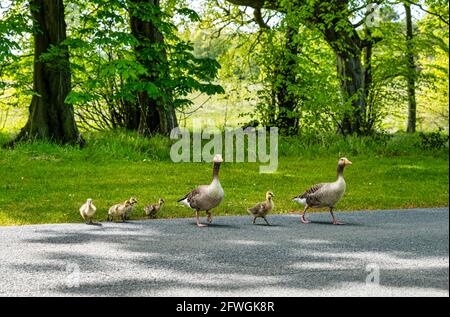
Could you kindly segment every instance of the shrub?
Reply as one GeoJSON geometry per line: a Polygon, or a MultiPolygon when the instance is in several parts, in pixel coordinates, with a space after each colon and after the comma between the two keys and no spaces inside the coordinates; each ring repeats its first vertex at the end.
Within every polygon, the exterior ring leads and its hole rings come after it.
{"type": "Polygon", "coordinates": [[[449,136],[445,134],[442,133],[442,128],[439,128],[439,130],[434,132],[428,133],[419,132],[420,143],[419,146],[424,149],[427,150],[438,150],[443,148],[448,144],[449,136]]]}

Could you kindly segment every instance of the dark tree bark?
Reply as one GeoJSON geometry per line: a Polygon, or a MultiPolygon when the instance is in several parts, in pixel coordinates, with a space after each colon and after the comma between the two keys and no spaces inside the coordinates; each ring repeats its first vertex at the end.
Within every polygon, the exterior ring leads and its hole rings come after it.
{"type": "Polygon", "coordinates": [[[370,37],[364,41],[360,37],[355,27],[350,21],[348,10],[348,0],[338,1],[317,2],[314,8],[314,14],[304,22],[314,27],[318,27],[322,30],[325,39],[333,50],[336,56],[337,73],[341,83],[341,92],[344,102],[350,105],[349,109],[345,109],[341,123],[338,128],[339,132],[344,135],[355,133],[359,135],[367,132],[368,128],[366,119],[367,107],[366,100],[371,83],[371,76],[366,76],[366,69],[371,68],[371,58],[365,60],[365,64],[362,63],[363,52],[368,53],[365,48],[372,45],[370,37]],[[334,18],[330,21],[326,20],[331,16],[334,18]]]}
{"type": "Polygon", "coordinates": [[[34,39],[34,60],[33,89],[36,94],[32,98],[31,104],[29,108],[29,119],[13,143],[24,139],[45,139],[59,143],[78,144],[82,145],[84,142],[79,133],[75,122],[73,106],[65,103],[65,99],[71,89],[71,79],[69,59],[67,47],[61,44],[66,38],[66,25],[64,19],[64,5],[62,0],[30,0],[30,6],[33,19],[34,39]],[[59,51],[58,56],[52,57],[47,60],[42,60],[41,55],[48,52],[51,46],[57,47],[59,51]]]}
{"type": "Polygon", "coordinates": [[[341,124],[339,128],[342,134],[361,133],[363,117],[365,112],[365,90],[362,88],[366,85],[364,75],[364,69],[361,58],[362,54],[359,37],[353,38],[347,34],[338,34],[332,29],[325,30],[325,35],[335,53],[337,61],[337,71],[341,84],[341,91],[344,101],[348,101],[351,105],[350,109],[344,113],[341,124]]]}
{"type": "Polygon", "coordinates": [[[124,121],[122,124],[123,127],[128,130],[138,130],[141,116],[140,114],[140,110],[137,103],[130,101],[126,100],[124,101],[123,112],[124,116],[124,121]]]}
{"type": "MultiPolygon", "coordinates": [[[[151,21],[143,21],[136,10],[139,4],[153,5],[159,9],[160,5],[160,0],[129,0],[130,4],[129,12],[130,16],[130,24],[132,33],[141,43],[134,48],[137,60],[149,70],[150,75],[141,77],[140,80],[144,82],[154,82],[159,79],[169,76],[168,69],[164,69],[167,64],[166,53],[163,48],[164,40],[163,35],[151,21]],[[147,49],[152,46],[155,50],[158,47],[160,51],[156,56],[148,56],[147,49]]],[[[169,135],[172,129],[178,126],[175,110],[170,99],[170,92],[166,92],[169,100],[165,100],[161,97],[154,98],[145,91],[139,91],[138,96],[139,124],[137,128],[140,134],[144,136],[149,136],[155,133],[159,133],[165,135],[169,135]]]]}
{"type": "Polygon", "coordinates": [[[365,114],[364,112],[365,120],[365,125],[363,130],[367,134],[372,131],[376,120],[377,116],[376,110],[373,109],[373,103],[374,101],[371,94],[372,90],[373,77],[372,72],[372,62],[373,46],[375,41],[372,39],[372,35],[370,29],[366,28],[365,30],[366,36],[369,40],[367,41],[365,46],[363,50],[364,58],[364,68],[363,93],[364,100],[365,106],[365,114]]]}
{"type": "Polygon", "coordinates": [[[278,68],[279,72],[275,77],[275,81],[279,83],[275,86],[275,90],[278,108],[278,113],[275,121],[282,134],[287,135],[294,135],[298,133],[298,119],[295,113],[298,101],[294,93],[289,89],[289,85],[295,84],[296,80],[295,66],[296,64],[295,58],[298,53],[297,45],[294,40],[295,30],[287,26],[286,35],[286,40],[284,58],[281,60],[278,68]],[[280,81],[278,77],[282,77],[280,81]]]}
{"type": "Polygon", "coordinates": [[[407,133],[414,133],[416,130],[416,108],[415,85],[416,70],[415,59],[413,49],[413,34],[411,13],[411,9],[410,4],[404,2],[404,6],[406,14],[406,44],[407,66],[407,72],[406,72],[408,99],[408,114],[407,133]]]}

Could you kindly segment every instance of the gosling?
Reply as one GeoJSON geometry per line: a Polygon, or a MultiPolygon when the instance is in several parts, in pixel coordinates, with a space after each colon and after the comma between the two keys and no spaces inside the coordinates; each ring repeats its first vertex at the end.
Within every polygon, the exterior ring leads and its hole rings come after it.
{"type": "Polygon", "coordinates": [[[264,219],[266,223],[270,226],[269,222],[267,221],[266,216],[269,212],[273,210],[274,206],[273,198],[274,196],[273,192],[269,191],[266,194],[266,201],[258,203],[253,207],[246,210],[250,213],[249,214],[254,216],[253,222],[251,223],[255,224],[256,223],[256,219],[260,217],[264,219]]]}
{"type": "Polygon", "coordinates": [[[95,214],[96,210],[96,208],[93,203],[93,201],[90,197],[89,199],[87,199],[86,203],[81,206],[79,210],[80,214],[84,221],[86,221],[86,224],[93,224],[93,220],[92,219],[95,214]]]}
{"type": "Polygon", "coordinates": [[[160,198],[158,203],[145,206],[144,209],[145,215],[148,216],[149,219],[156,219],[157,213],[161,210],[163,205],[165,202],[163,198],[160,198]]]}
{"type": "Polygon", "coordinates": [[[120,217],[123,223],[124,221],[128,219],[129,214],[131,213],[134,207],[137,203],[137,199],[133,197],[130,198],[123,203],[114,205],[110,208],[108,212],[108,216],[107,220],[110,221],[117,217],[120,217]]]}

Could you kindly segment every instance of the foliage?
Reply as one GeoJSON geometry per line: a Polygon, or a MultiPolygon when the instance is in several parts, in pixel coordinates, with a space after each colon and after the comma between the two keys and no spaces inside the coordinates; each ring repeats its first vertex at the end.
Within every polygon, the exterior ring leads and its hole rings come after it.
{"type": "Polygon", "coordinates": [[[447,145],[448,145],[449,138],[448,134],[442,134],[442,128],[438,131],[427,133],[419,132],[420,141],[420,145],[423,149],[428,150],[438,150],[445,147],[447,145]]]}
{"type": "Polygon", "coordinates": [[[336,92],[339,90],[333,56],[332,52],[327,48],[320,35],[316,31],[303,28],[295,38],[293,45],[297,46],[298,53],[295,57],[295,66],[289,66],[284,58],[286,42],[282,35],[285,31],[286,26],[280,26],[280,29],[271,31],[266,40],[261,51],[255,54],[255,59],[261,68],[261,74],[258,79],[264,84],[264,88],[258,92],[259,102],[256,108],[256,112],[262,124],[269,126],[277,126],[277,114],[280,110],[277,94],[285,85],[296,101],[296,105],[291,115],[297,117],[299,121],[300,133],[328,132],[335,130],[335,125],[339,118],[339,112],[342,102],[336,92]],[[289,82],[279,70],[292,67],[291,71],[295,72],[295,82],[289,82]]]}
{"type": "MultiPolygon", "coordinates": [[[[255,21],[250,10],[230,5],[225,1],[218,0],[207,10],[202,26],[219,34],[222,40],[221,45],[213,44],[212,49],[215,54],[221,53],[217,50],[229,38],[240,39],[238,43],[231,43],[231,47],[219,57],[222,65],[221,79],[227,79],[234,74],[234,81],[241,80],[241,85],[258,83],[263,85],[256,96],[249,97],[256,100],[254,110],[250,114],[263,125],[278,125],[277,120],[280,105],[276,95],[286,86],[288,91],[293,97],[295,104],[289,115],[296,118],[300,128],[299,133],[335,131],[344,115],[350,111],[351,100],[345,100],[340,90],[334,54],[329,44],[325,42],[322,34],[324,25],[319,24],[315,27],[304,22],[314,16],[309,5],[296,7],[290,2],[282,2],[285,9],[283,14],[277,14],[270,10],[261,10],[267,27],[262,27],[258,30],[252,25],[255,21]],[[286,31],[289,27],[298,30],[292,41],[296,51],[294,55],[286,53],[287,36],[286,31]],[[283,78],[283,69],[290,69],[294,74],[292,79],[283,78]],[[294,59],[295,65],[290,65],[290,59],[294,59]],[[236,68],[240,71],[233,73],[236,68]]],[[[406,77],[408,73],[406,54],[406,45],[404,15],[399,7],[387,2],[382,2],[374,26],[362,23],[357,32],[363,40],[374,39],[370,74],[373,78],[367,98],[367,133],[376,133],[385,129],[392,131],[403,130],[407,111],[406,77]]],[[[425,14],[415,27],[414,53],[418,56],[417,78],[419,125],[422,129],[427,129],[434,124],[445,128],[448,124],[448,107],[443,105],[448,102],[448,70],[448,36],[444,35],[448,28],[443,21],[431,14],[425,14]]],[[[348,10],[353,10],[351,14],[356,21],[364,21],[364,8],[359,1],[351,1],[348,10]]],[[[322,17],[331,24],[337,18],[342,19],[342,25],[335,26],[353,32],[345,22],[345,16],[349,12],[338,12],[334,15],[329,13],[322,17]]],[[[427,9],[445,15],[449,4],[429,1],[427,9]]],[[[364,60],[364,68],[368,62],[364,60]]]]}
{"type": "MultiPolygon", "coordinates": [[[[443,128],[448,131],[449,119],[449,62],[449,27],[439,18],[428,13],[422,20],[418,22],[418,30],[424,43],[422,52],[419,57],[422,77],[423,79],[418,87],[419,123],[420,130],[433,130],[443,128]]],[[[433,4],[430,9],[445,15],[445,17],[448,21],[448,2],[445,1],[440,4],[433,4]],[[447,7],[444,3],[447,2],[447,7]]]]}
{"type": "MultiPolygon", "coordinates": [[[[414,26],[413,52],[416,57],[416,81],[418,100],[418,125],[423,129],[434,129],[433,125],[445,128],[448,124],[448,35],[447,29],[442,22],[438,23],[439,27],[435,29],[433,25],[438,20],[435,16],[427,15],[414,26]]],[[[396,13],[385,14],[383,21],[377,29],[375,35],[380,36],[381,40],[376,44],[373,62],[373,92],[370,100],[374,107],[379,108],[378,112],[383,120],[382,128],[386,128],[392,131],[403,129],[406,121],[407,104],[406,80],[408,73],[406,54],[406,41],[404,21],[396,13]]]]}
{"type": "Polygon", "coordinates": [[[21,119],[17,119],[17,114],[29,104],[32,94],[32,56],[33,49],[31,43],[29,34],[32,28],[30,18],[24,1],[15,1],[4,8],[4,12],[0,12],[2,19],[0,19],[0,131],[15,127],[15,121],[24,121],[21,119]]]}
{"type": "MultiPolygon", "coordinates": [[[[152,98],[161,98],[177,107],[183,108],[191,103],[185,96],[194,91],[212,94],[223,92],[221,87],[213,83],[219,64],[211,58],[196,58],[191,52],[193,48],[190,43],[182,40],[177,36],[175,26],[171,21],[173,16],[161,9],[144,3],[132,3],[125,1],[107,1],[98,0],[89,2],[73,2],[71,7],[74,20],[69,26],[70,37],[66,43],[70,46],[74,73],[74,88],[67,101],[76,105],[79,118],[88,127],[96,129],[127,127],[124,118],[131,107],[135,106],[138,92],[146,91],[152,98]],[[158,68],[149,69],[138,60],[131,48],[142,44],[140,39],[135,38],[128,29],[130,6],[136,7],[134,12],[138,12],[141,19],[154,23],[165,39],[163,45],[150,44],[145,47],[145,54],[158,68]],[[168,73],[164,78],[150,81],[141,81],[145,77],[156,71],[168,73]]],[[[195,21],[199,18],[194,11],[186,8],[177,8],[177,13],[195,21]]]]}
{"type": "MultiPolygon", "coordinates": [[[[336,61],[332,48],[324,39],[322,28],[338,19],[337,28],[353,32],[343,18],[349,16],[356,22],[364,17],[364,9],[361,1],[349,1],[348,9],[322,15],[324,23],[314,26],[305,22],[315,15],[310,5],[295,7],[288,1],[279,1],[285,10],[281,12],[267,9],[261,11],[264,24],[256,20],[252,9],[235,6],[224,0],[203,0],[199,2],[163,0],[160,9],[147,6],[138,11],[142,18],[153,21],[166,39],[162,47],[149,46],[146,55],[157,59],[166,51],[167,58],[160,68],[171,75],[159,81],[141,80],[150,74],[149,69],[136,60],[134,49],[140,42],[130,32],[129,0],[66,0],[66,21],[68,25],[68,38],[65,44],[69,45],[72,76],[72,92],[66,101],[75,104],[78,122],[85,130],[127,128],[126,117],[136,105],[139,92],[145,91],[152,96],[165,99],[175,106],[181,117],[211,116],[211,112],[223,107],[222,122],[240,122],[235,117],[241,111],[242,123],[252,120],[253,124],[279,125],[280,107],[279,93],[284,89],[291,95],[293,105],[287,114],[295,118],[302,135],[336,131],[342,118],[349,109],[349,102],[344,100],[336,70],[336,61]],[[296,53],[287,53],[287,31],[290,27],[298,30],[292,40],[296,53]],[[224,93],[211,99],[207,96],[224,93]],[[290,78],[284,78],[288,69],[290,78]]],[[[373,81],[367,100],[372,132],[377,133],[384,130],[391,132],[404,129],[407,107],[405,45],[405,28],[401,9],[389,2],[381,1],[381,16],[377,18],[378,24],[370,28],[371,36],[377,39],[373,47],[372,72],[373,81]]],[[[431,131],[448,126],[448,23],[448,1],[430,1],[413,2],[417,12],[421,12],[414,27],[414,46],[417,64],[417,80],[418,130],[431,131]]],[[[32,93],[32,76],[33,50],[31,38],[32,27],[27,0],[18,0],[11,2],[7,1],[0,14],[0,129],[10,131],[29,104],[32,93]]],[[[363,24],[356,30],[361,38],[367,38],[367,27],[363,24]]],[[[56,47],[42,58],[59,54],[56,47]]],[[[323,2],[320,6],[328,6],[330,2],[323,2]]]]}

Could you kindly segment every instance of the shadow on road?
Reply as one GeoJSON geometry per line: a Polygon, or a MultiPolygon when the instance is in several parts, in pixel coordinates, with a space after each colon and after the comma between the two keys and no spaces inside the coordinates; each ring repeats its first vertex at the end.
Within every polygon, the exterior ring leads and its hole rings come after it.
{"type": "MultiPolygon", "coordinates": [[[[248,218],[223,218],[206,228],[198,228],[188,219],[182,222],[160,221],[128,223],[106,223],[100,228],[93,226],[74,226],[72,231],[41,230],[38,238],[31,238],[24,241],[32,248],[39,248],[43,263],[24,263],[19,258],[14,268],[23,274],[37,271],[51,274],[64,271],[64,263],[78,263],[81,272],[87,274],[90,278],[81,279],[79,287],[69,288],[62,282],[52,286],[52,292],[59,295],[186,295],[186,289],[201,294],[237,294],[249,296],[260,296],[255,290],[275,290],[273,295],[298,296],[301,292],[340,289],[354,285],[363,288],[373,265],[379,269],[380,285],[394,289],[399,293],[416,288],[448,291],[448,212],[441,218],[431,218],[426,226],[412,227],[399,221],[393,221],[396,217],[382,219],[373,213],[365,217],[345,215],[342,220],[349,217],[347,225],[335,226],[324,219],[319,219],[308,225],[300,224],[294,217],[276,216],[272,217],[273,226],[263,224],[253,225],[248,223],[248,218]],[[377,226],[364,225],[373,221],[377,226]]],[[[408,217],[419,217],[414,212],[408,211],[408,217]]]]}

